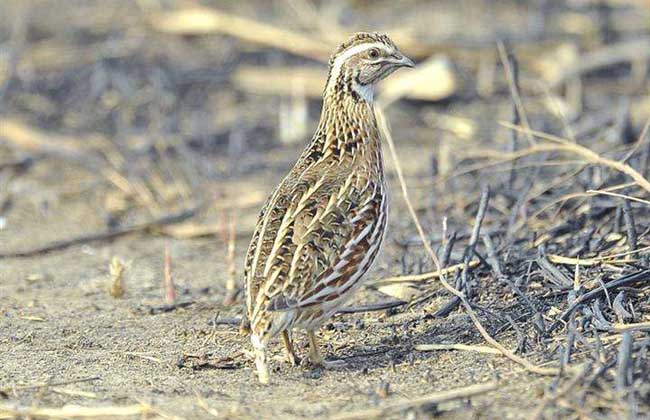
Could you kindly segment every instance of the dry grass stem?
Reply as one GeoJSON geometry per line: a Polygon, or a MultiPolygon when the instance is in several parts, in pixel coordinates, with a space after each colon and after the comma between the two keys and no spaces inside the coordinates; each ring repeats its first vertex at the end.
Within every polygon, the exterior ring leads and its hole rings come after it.
{"type": "Polygon", "coordinates": [[[398,414],[410,409],[416,409],[420,407],[447,402],[454,400],[468,398],[493,391],[498,388],[498,383],[495,381],[438,392],[423,396],[390,404],[382,408],[375,408],[348,413],[332,417],[332,419],[339,420],[369,419],[380,418],[385,418],[388,416],[398,414]]]}
{"type": "Polygon", "coordinates": [[[235,212],[232,212],[229,219],[227,235],[227,245],[226,262],[227,270],[226,291],[226,295],[224,301],[224,305],[231,305],[235,302],[238,291],[237,278],[237,271],[235,258],[236,244],[236,216],[235,212]]]}
{"type": "Polygon", "coordinates": [[[165,242],[164,251],[164,299],[166,304],[171,305],[176,303],[177,297],[176,289],[173,278],[172,273],[172,260],[170,248],[168,242],[165,242]]]}
{"type": "Polygon", "coordinates": [[[636,331],[639,330],[650,330],[650,321],[645,322],[626,324],[614,323],[612,330],[616,332],[636,331]]]}
{"type": "Polygon", "coordinates": [[[606,256],[594,258],[575,258],[552,254],[547,254],[548,260],[554,263],[559,264],[581,266],[593,266],[607,264],[616,265],[620,265],[633,263],[637,261],[636,259],[625,258],[623,259],[617,259],[613,257],[608,257],[606,256]]]}
{"type": "Polygon", "coordinates": [[[463,263],[459,263],[440,270],[413,275],[408,275],[389,277],[370,283],[373,285],[379,285],[392,283],[409,282],[418,282],[438,278],[442,275],[443,276],[456,273],[456,272],[465,268],[466,266],[471,269],[480,265],[480,261],[474,259],[467,264],[463,263]]]}
{"type": "Polygon", "coordinates": [[[150,361],[158,364],[162,364],[163,362],[161,359],[156,357],[141,353],[135,352],[122,352],[124,353],[119,353],[129,356],[139,358],[141,359],[150,361]]]}
{"type": "MultiPolygon", "coordinates": [[[[650,193],[650,183],[646,178],[633,168],[627,164],[612,159],[606,158],[583,146],[569,141],[560,137],[534,130],[524,128],[524,127],[513,125],[507,122],[501,122],[502,126],[524,133],[528,133],[538,138],[556,143],[556,145],[547,145],[546,151],[562,151],[572,153],[580,156],[588,162],[593,164],[606,166],[616,170],[629,176],[642,188],[650,193]]],[[[532,147],[527,150],[533,151],[532,147]]],[[[536,152],[542,151],[538,149],[536,152]]]]}
{"type": "Polygon", "coordinates": [[[74,397],[78,397],[92,399],[96,399],[99,397],[97,393],[78,390],[73,390],[61,388],[50,388],[51,391],[58,394],[74,397]]]}
{"type": "Polygon", "coordinates": [[[157,413],[150,406],[143,404],[123,406],[88,407],[73,405],[69,405],[59,408],[50,408],[28,407],[13,406],[6,404],[0,404],[0,419],[24,418],[35,419],[100,419],[130,417],[139,416],[144,417],[157,413]]]}
{"type": "Polygon", "coordinates": [[[97,376],[92,376],[94,377],[89,377],[64,381],[50,382],[43,382],[35,384],[27,385],[19,385],[11,386],[6,388],[0,389],[0,393],[6,393],[18,391],[23,390],[29,390],[33,389],[67,385],[85,382],[89,382],[94,381],[102,379],[97,376]]]}
{"type": "Polygon", "coordinates": [[[588,190],[585,192],[589,195],[604,195],[621,198],[628,200],[633,201],[647,205],[650,205],[650,201],[635,197],[623,194],[600,190],[588,190]]]}
{"type": "MultiPolygon", "coordinates": [[[[497,47],[500,59],[505,72],[510,92],[518,114],[524,127],[530,130],[530,126],[525,108],[522,101],[517,83],[505,46],[502,42],[498,42],[497,47]]],[[[535,143],[533,137],[527,133],[526,135],[528,141],[531,145],[535,143]]]]}

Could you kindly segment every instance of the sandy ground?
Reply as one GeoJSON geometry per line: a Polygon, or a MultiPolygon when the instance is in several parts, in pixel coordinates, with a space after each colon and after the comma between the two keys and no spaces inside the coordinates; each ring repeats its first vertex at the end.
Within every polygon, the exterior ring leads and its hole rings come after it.
{"type": "MultiPolygon", "coordinates": [[[[443,320],[429,318],[422,310],[391,315],[388,311],[338,316],[323,328],[321,338],[327,358],[343,358],[350,366],[331,372],[305,366],[291,367],[284,361],[279,343],[273,346],[273,386],[257,385],[252,362],[245,356],[249,341],[234,326],[209,324],[215,316],[228,319],[240,316],[244,309],[241,301],[230,307],[223,306],[227,269],[222,244],[216,239],[175,240],[157,236],[135,234],[113,241],[83,245],[37,257],[2,260],[0,266],[2,331],[0,345],[3,349],[0,381],[12,404],[47,407],[74,404],[90,406],[150,404],[164,414],[200,419],[208,416],[199,401],[225,417],[322,418],[386,404],[460,386],[487,382],[501,375],[499,390],[467,402],[443,403],[439,408],[446,417],[471,416],[475,418],[526,418],[527,409],[535,406],[546,382],[526,376],[501,357],[470,352],[416,352],[412,346],[423,343],[481,343],[467,316],[457,313],[443,320]],[[179,302],[193,302],[186,307],[163,313],[163,243],[169,242],[179,302]],[[110,297],[108,266],[113,255],[132,262],[125,275],[125,297],[110,297]],[[45,388],[19,389],[25,385],[84,380],[89,381],[45,388]]],[[[91,194],[49,204],[44,211],[37,200],[18,202],[2,234],[4,250],[28,247],[63,236],[77,235],[101,229],[102,223],[91,194]]],[[[393,254],[397,227],[390,231],[385,249],[367,278],[379,278],[395,271],[393,254]]],[[[56,195],[56,187],[49,187],[35,175],[57,172],[56,164],[38,163],[28,183],[39,186],[40,193],[56,195]]],[[[351,306],[390,299],[375,292],[364,289],[351,306]]],[[[392,220],[405,209],[393,184],[392,220]]],[[[238,270],[248,241],[244,237],[236,242],[238,270]]],[[[274,178],[254,176],[260,190],[270,189],[274,178]]],[[[243,225],[251,224],[257,209],[251,208],[242,214],[243,225]]],[[[299,352],[306,354],[306,338],[297,334],[299,352]]],[[[431,308],[438,306],[444,299],[434,299],[431,308]]]]}

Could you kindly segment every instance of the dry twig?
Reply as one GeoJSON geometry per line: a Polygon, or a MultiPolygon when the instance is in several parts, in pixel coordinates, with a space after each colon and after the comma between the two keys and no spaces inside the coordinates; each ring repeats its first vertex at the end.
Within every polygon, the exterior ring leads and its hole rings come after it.
{"type": "Polygon", "coordinates": [[[196,214],[203,208],[203,204],[199,204],[193,208],[164,216],[145,223],[138,224],[98,233],[89,234],[62,240],[55,241],[48,244],[25,250],[15,251],[0,252],[0,259],[7,258],[19,258],[30,257],[39,255],[68,248],[72,246],[84,244],[92,242],[109,240],[133,233],[142,232],[161,226],[180,222],[192,217],[196,214]]]}
{"type": "Polygon", "coordinates": [[[479,395],[493,391],[498,388],[498,383],[494,381],[485,383],[473,385],[434,393],[420,397],[397,402],[386,406],[382,408],[377,408],[362,410],[335,416],[332,419],[341,420],[367,419],[380,418],[385,418],[390,415],[400,413],[410,409],[416,409],[424,406],[446,402],[454,400],[467,398],[479,395]]]}
{"type": "Polygon", "coordinates": [[[7,418],[60,419],[87,419],[110,418],[116,418],[140,416],[146,416],[156,412],[154,409],[148,405],[142,404],[123,406],[88,407],[73,405],[69,405],[59,408],[49,408],[29,407],[13,406],[6,404],[0,404],[0,418],[7,418]]]}
{"type": "Polygon", "coordinates": [[[486,346],[475,345],[455,344],[422,344],[414,346],[415,350],[420,351],[438,351],[451,350],[468,351],[489,354],[503,355],[500,351],[492,347],[486,346]]]}

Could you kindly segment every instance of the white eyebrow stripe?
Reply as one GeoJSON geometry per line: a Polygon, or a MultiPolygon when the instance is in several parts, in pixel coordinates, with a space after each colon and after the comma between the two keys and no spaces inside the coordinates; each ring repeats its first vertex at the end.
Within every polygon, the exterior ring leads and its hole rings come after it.
{"type": "Polygon", "coordinates": [[[335,85],[338,78],[340,74],[341,69],[344,62],[351,57],[359,53],[372,48],[379,48],[391,54],[391,52],[384,43],[378,42],[372,43],[365,43],[357,45],[346,50],[339,56],[333,62],[328,86],[327,87],[328,90],[335,85]]]}

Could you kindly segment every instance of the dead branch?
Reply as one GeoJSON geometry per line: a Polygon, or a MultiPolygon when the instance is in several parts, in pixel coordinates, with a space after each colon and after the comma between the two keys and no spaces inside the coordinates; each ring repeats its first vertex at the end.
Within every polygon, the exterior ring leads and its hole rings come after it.
{"type": "Polygon", "coordinates": [[[0,259],[7,258],[20,258],[31,257],[65,249],[74,246],[93,242],[110,240],[133,233],[142,232],[162,226],[183,221],[197,214],[204,206],[203,203],[192,208],[158,218],[148,222],[120,228],[103,232],[84,235],[62,240],[58,240],[48,244],[25,250],[0,252],[0,259]]]}
{"type": "Polygon", "coordinates": [[[367,419],[382,418],[411,409],[416,409],[426,405],[437,404],[454,400],[468,398],[490,392],[498,388],[498,384],[495,380],[487,383],[472,385],[465,387],[438,392],[412,399],[400,401],[381,408],[361,410],[355,412],[334,416],[333,419],[340,420],[367,419]]]}
{"type": "Polygon", "coordinates": [[[326,60],[332,50],[331,45],[318,39],[290,30],[243,17],[237,16],[211,8],[199,7],[194,7],[168,12],[160,13],[151,19],[152,26],[159,31],[179,35],[200,35],[214,33],[219,33],[239,38],[245,41],[287,51],[291,53],[322,61],[326,60]]]}

